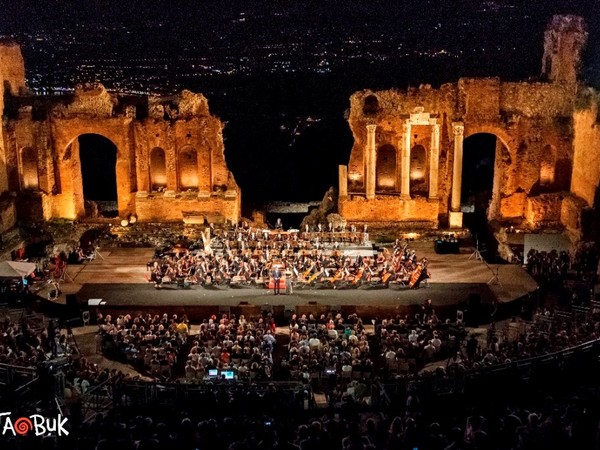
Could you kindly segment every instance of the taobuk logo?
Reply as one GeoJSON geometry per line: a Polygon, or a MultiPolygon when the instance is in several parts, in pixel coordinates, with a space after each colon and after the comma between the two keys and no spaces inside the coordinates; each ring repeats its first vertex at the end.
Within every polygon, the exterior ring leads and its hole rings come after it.
{"type": "Polygon", "coordinates": [[[64,427],[67,422],[67,418],[59,414],[56,418],[47,418],[39,414],[35,414],[28,417],[26,416],[20,417],[13,421],[10,412],[4,412],[0,414],[1,435],[10,435],[15,436],[19,435],[24,436],[32,432],[36,436],[43,436],[51,433],[60,436],[69,436],[68,430],[64,427]]]}

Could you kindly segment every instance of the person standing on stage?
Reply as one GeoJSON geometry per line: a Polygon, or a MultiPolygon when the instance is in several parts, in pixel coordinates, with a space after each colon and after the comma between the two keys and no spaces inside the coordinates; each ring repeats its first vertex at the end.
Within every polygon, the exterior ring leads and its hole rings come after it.
{"type": "Polygon", "coordinates": [[[279,295],[280,291],[280,282],[282,275],[280,267],[277,264],[274,268],[273,272],[274,288],[274,295],[279,295]]]}

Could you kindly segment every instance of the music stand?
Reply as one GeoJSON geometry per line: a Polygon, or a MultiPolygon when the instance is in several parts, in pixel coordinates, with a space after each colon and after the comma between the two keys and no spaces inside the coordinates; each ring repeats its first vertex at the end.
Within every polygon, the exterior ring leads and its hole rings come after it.
{"type": "Polygon", "coordinates": [[[99,247],[98,246],[94,246],[94,250],[92,254],[91,260],[95,259],[98,257],[103,260],[104,260],[104,258],[100,252],[98,251],[99,247]]]}
{"type": "Polygon", "coordinates": [[[476,241],[476,246],[474,252],[469,256],[468,260],[470,260],[473,258],[475,258],[477,260],[484,261],[484,260],[480,251],[478,241],[476,241]]]}
{"type": "Polygon", "coordinates": [[[59,281],[67,282],[67,278],[69,282],[74,283],[74,279],[68,274],[67,270],[67,266],[65,263],[65,267],[62,270],[59,276],[58,281],[61,282],[59,281]]]}
{"type": "Polygon", "coordinates": [[[497,267],[495,269],[489,266],[488,267],[493,275],[491,279],[489,280],[487,284],[490,285],[498,285],[502,286],[502,284],[499,279],[499,266],[495,266],[497,267]]]}

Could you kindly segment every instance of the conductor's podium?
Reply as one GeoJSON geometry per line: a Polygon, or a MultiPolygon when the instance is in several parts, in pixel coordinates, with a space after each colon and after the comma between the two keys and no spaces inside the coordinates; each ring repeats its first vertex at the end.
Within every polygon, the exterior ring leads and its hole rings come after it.
{"type": "MultiPolygon", "coordinates": [[[[286,277],[282,276],[279,281],[279,288],[283,293],[286,289],[286,277]]],[[[268,289],[273,290],[275,289],[275,282],[273,277],[269,277],[268,289]]]]}

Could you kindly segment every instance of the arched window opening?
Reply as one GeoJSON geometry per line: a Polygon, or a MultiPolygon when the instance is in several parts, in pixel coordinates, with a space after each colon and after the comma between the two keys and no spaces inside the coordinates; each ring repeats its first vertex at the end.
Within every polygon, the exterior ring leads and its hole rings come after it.
{"type": "Polygon", "coordinates": [[[181,191],[185,191],[198,190],[198,160],[197,151],[190,147],[188,147],[181,150],[179,154],[179,187],[181,191]]]}
{"type": "Polygon", "coordinates": [[[411,149],[410,172],[410,190],[411,194],[422,195],[427,195],[428,191],[427,176],[427,150],[421,145],[417,144],[411,149]]]}
{"type": "Polygon", "coordinates": [[[555,180],[555,167],[556,151],[554,147],[550,145],[546,145],[542,150],[540,162],[540,171],[539,178],[540,186],[544,188],[549,188],[554,184],[555,180]]]}
{"type": "Polygon", "coordinates": [[[396,149],[391,145],[384,145],[378,149],[377,153],[376,168],[376,189],[380,191],[392,191],[396,189],[396,149]]]}
{"type": "Polygon", "coordinates": [[[380,108],[379,105],[379,101],[376,95],[371,94],[366,97],[365,97],[363,105],[363,114],[368,115],[374,115],[378,113],[380,108]]]}
{"type": "Polygon", "coordinates": [[[37,152],[31,147],[22,148],[21,154],[22,170],[22,188],[25,190],[39,190],[39,179],[37,161],[37,152]]]}
{"type": "Polygon", "coordinates": [[[165,190],[167,185],[166,159],[165,152],[162,148],[158,147],[152,149],[150,155],[150,169],[151,191],[158,192],[165,190]]]}

